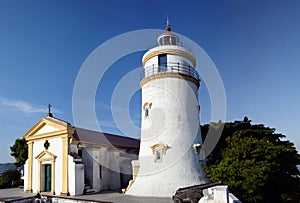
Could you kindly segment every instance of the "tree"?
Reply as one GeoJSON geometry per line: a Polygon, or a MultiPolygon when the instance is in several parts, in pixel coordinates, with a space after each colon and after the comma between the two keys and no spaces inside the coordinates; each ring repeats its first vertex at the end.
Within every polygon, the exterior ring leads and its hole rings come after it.
{"type": "MultiPolygon", "coordinates": [[[[231,191],[239,197],[244,202],[298,202],[300,198],[300,174],[295,165],[300,164],[300,156],[291,142],[281,140],[286,137],[281,134],[275,133],[275,129],[269,128],[262,125],[251,125],[251,121],[246,118],[242,121],[236,121],[232,123],[225,123],[223,132],[220,140],[215,150],[207,159],[207,166],[205,170],[208,178],[212,181],[222,180],[224,184],[228,184],[231,191]]],[[[206,126],[203,130],[205,131],[210,126],[206,126]]]]}
{"type": "Polygon", "coordinates": [[[3,173],[0,177],[0,188],[5,188],[16,187],[22,185],[21,177],[21,173],[17,170],[7,170],[7,171],[3,173]]]}
{"type": "Polygon", "coordinates": [[[25,139],[21,139],[17,138],[13,146],[10,146],[11,154],[16,160],[16,162],[14,163],[16,167],[19,167],[25,164],[26,159],[27,161],[28,155],[28,147],[25,139]]]}

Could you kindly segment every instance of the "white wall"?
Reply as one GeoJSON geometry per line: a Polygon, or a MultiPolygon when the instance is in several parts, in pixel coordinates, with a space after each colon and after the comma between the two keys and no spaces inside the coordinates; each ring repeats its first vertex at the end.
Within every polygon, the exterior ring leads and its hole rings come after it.
{"type": "Polygon", "coordinates": [[[95,148],[97,149],[93,149],[91,152],[93,160],[93,190],[95,191],[99,191],[101,190],[100,183],[101,185],[100,176],[100,171],[99,167],[100,163],[100,155],[99,148],[95,148]]]}
{"type": "Polygon", "coordinates": [[[141,141],[139,157],[140,166],[139,173],[135,182],[126,194],[141,196],[156,196],[167,197],[172,196],[179,187],[190,186],[207,182],[205,176],[193,147],[195,143],[202,144],[201,133],[199,126],[198,95],[198,90],[195,84],[180,78],[160,78],[150,81],[143,85],[142,90],[142,106],[147,102],[152,103],[152,107],[149,111],[149,117],[145,118],[144,112],[142,109],[142,118],[141,141]],[[158,144],[168,145],[168,148],[163,156],[163,161],[155,164],[151,146],[158,144]]]}
{"type": "Polygon", "coordinates": [[[100,180],[100,186],[101,186],[100,190],[108,190],[109,188],[110,179],[109,174],[109,160],[107,148],[101,148],[99,151],[99,165],[101,165],[102,178],[100,180]]]}
{"type": "Polygon", "coordinates": [[[93,182],[93,160],[91,156],[90,152],[88,148],[83,148],[82,154],[82,158],[84,165],[85,168],[84,179],[85,184],[92,186],[93,182]]]}
{"type": "MultiPolygon", "coordinates": [[[[62,156],[61,158],[62,150],[62,143],[61,138],[52,138],[47,140],[50,144],[48,150],[51,153],[57,156],[56,160],[55,161],[55,194],[60,194],[62,189],[61,187],[62,183],[62,156]]],[[[35,141],[33,144],[33,163],[32,168],[33,166],[32,175],[32,189],[34,193],[36,193],[38,188],[37,181],[38,183],[38,162],[36,158],[41,152],[45,150],[44,144],[46,140],[38,140],[40,141],[35,141]]],[[[25,168],[25,172],[26,170],[28,168],[25,168]]]]}
{"type": "Polygon", "coordinates": [[[118,154],[119,153],[114,151],[110,151],[108,152],[109,162],[109,170],[110,184],[109,188],[113,190],[117,189],[120,189],[120,164],[118,154]]]}
{"type": "Polygon", "coordinates": [[[204,195],[199,201],[199,203],[216,203],[214,202],[223,203],[240,203],[242,202],[231,193],[228,192],[228,186],[226,185],[218,185],[220,186],[216,186],[208,188],[203,191],[204,195]]]}
{"type": "Polygon", "coordinates": [[[56,128],[49,125],[44,125],[46,126],[43,126],[40,130],[35,133],[35,136],[38,135],[47,133],[52,132],[60,130],[56,128]]]}
{"type": "Polygon", "coordinates": [[[68,172],[69,190],[70,195],[81,195],[83,194],[84,186],[84,165],[82,164],[77,164],[73,161],[73,157],[69,155],[68,156],[68,168],[69,166],[68,172]]]}
{"type": "Polygon", "coordinates": [[[125,153],[116,149],[111,150],[107,147],[96,148],[92,147],[87,147],[86,152],[83,158],[85,163],[89,163],[91,165],[85,165],[85,173],[89,173],[84,176],[91,178],[92,180],[92,187],[93,191],[98,192],[102,190],[107,190],[111,189],[113,190],[117,189],[121,189],[121,165],[123,171],[122,171],[125,175],[123,176],[124,180],[128,180],[132,172],[130,163],[133,159],[137,158],[137,155],[132,155],[126,154],[126,156],[122,156],[119,154],[125,153]],[[100,173],[100,165],[101,167],[101,176],[100,173]],[[126,165],[127,161],[129,163],[126,165]]]}

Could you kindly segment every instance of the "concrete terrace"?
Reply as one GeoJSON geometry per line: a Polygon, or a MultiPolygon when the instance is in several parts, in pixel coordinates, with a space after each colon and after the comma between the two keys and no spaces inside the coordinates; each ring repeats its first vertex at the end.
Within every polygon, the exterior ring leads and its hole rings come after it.
{"type": "MultiPolygon", "coordinates": [[[[124,195],[117,192],[111,191],[106,191],[108,192],[104,192],[96,194],[78,196],[74,196],[64,197],[65,198],[77,200],[88,200],[106,203],[106,202],[121,203],[154,203],[152,202],[159,203],[171,203],[173,202],[171,198],[166,198],[144,197],[136,197],[124,195]]],[[[17,188],[13,188],[11,189],[1,189],[0,192],[0,202],[10,201],[16,199],[31,197],[37,195],[34,193],[27,193],[23,192],[23,189],[17,188]]]]}
{"type": "Polygon", "coordinates": [[[16,188],[12,188],[8,189],[0,189],[0,202],[2,201],[6,201],[16,199],[22,198],[35,196],[35,194],[31,193],[26,193],[22,190],[24,189],[16,188]]]}

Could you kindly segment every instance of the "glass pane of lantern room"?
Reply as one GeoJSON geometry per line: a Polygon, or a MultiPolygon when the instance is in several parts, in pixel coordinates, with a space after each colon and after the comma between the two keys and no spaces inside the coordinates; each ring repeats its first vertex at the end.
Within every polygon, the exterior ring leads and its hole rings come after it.
{"type": "Polygon", "coordinates": [[[170,36],[170,45],[176,45],[177,43],[176,44],[176,39],[173,35],[171,38],[170,36]]]}
{"type": "Polygon", "coordinates": [[[165,36],[164,39],[165,40],[164,45],[170,45],[171,39],[170,41],[170,36],[165,36]]]}

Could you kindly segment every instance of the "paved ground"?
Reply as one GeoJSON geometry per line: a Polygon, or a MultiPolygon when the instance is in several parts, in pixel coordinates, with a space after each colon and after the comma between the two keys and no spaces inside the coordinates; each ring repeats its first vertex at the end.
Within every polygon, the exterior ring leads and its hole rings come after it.
{"type": "Polygon", "coordinates": [[[24,189],[16,188],[13,188],[9,189],[0,189],[0,201],[4,200],[19,199],[17,198],[28,197],[35,196],[35,194],[30,193],[26,193],[22,190],[24,189]]]}
{"type": "MultiPolygon", "coordinates": [[[[104,193],[88,195],[74,197],[74,198],[79,199],[94,200],[101,201],[105,201],[117,203],[168,203],[172,203],[173,201],[169,198],[164,198],[136,197],[124,195],[117,192],[102,192],[104,193]]],[[[23,189],[17,188],[14,188],[10,189],[1,189],[0,192],[0,201],[3,200],[18,199],[18,198],[34,196],[37,194],[31,193],[25,193],[24,194],[23,189]]]]}
{"type": "Polygon", "coordinates": [[[172,203],[171,198],[163,198],[145,197],[138,197],[130,196],[118,193],[119,192],[105,192],[103,193],[91,195],[80,196],[76,196],[76,198],[81,199],[98,200],[107,201],[111,201],[115,203],[158,203],[172,203]]]}

